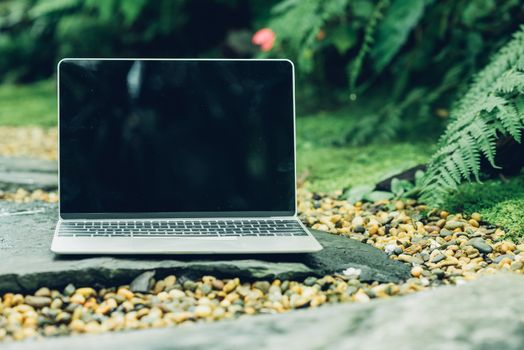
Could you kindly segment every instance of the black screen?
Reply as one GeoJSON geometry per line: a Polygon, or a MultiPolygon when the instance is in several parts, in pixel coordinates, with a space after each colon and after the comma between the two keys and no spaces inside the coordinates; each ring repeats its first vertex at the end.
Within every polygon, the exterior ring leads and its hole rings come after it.
{"type": "Polygon", "coordinates": [[[81,60],[65,59],[59,65],[60,173],[60,204],[62,216],[68,213],[189,213],[221,216],[240,212],[253,214],[266,212],[293,213],[295,208],[293,69],[292,64],[285,60],[236,61],[219,60],[81,60]]]}

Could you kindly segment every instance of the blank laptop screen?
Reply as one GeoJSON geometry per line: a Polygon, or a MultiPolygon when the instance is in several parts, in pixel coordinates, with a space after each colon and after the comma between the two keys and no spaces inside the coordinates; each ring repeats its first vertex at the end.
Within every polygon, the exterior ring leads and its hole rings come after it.
{"type": "Polygon", "coordinates": [[[61,216],[71,214],[138,213],[160,213],[218,216],[272,212],[282,215],[293,214],[295,206],[293,67],[289,61],[165,60],[84,60],[65,59],[59,65],[60,199],[61,216]]]}

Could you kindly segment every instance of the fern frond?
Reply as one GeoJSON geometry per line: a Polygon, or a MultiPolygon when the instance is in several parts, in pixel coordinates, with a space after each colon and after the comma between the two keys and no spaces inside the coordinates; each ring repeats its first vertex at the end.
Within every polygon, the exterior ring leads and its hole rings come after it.
{"type": "Polygon", "coordinates": [[[454,152],[458,155],[453,157],[455,162],[459,163],[460,162],[463,164],[458,167],[466,167],[469,171],[463,175],[464,179],[469,180],[470,176],[466,174],[472,174],[478,182],[480,179],[480,171],[479,167],[481,155],[479,150],[476,144],[474,139],[470,136],[466,134],[458,141],[456,149],[461,150],[461,152],[454,152]]]}
{"type": "Polygon", "coordinates": [[[489,64],[476,76],[469,90],[451,111],[451,121],[444,134],[440,139],[438,151],[431,158],[428,165],[428,169],[422,182],[423,186],[420,198],[434,205],[440,204],[447,193],[455,188],[464,180],[470,181],[473,176],[479,182],[480,174],[480,163],[482,155],[487,159],[492,167],[497,167],[495,162],[496,150],[496,142],[499,136],[509,136],[520,143],[524,126],[524,26],[510,40],[493,58],[489,64]]]}
{"type": "Polygon", "coordinates": [[[480,118],[476,118],[468,127],[469,134],[474,138],[478,146],[483,154],[489,161],[493,167],[496,167],[494,158],[496,145],[495,144],[496,138],[496,134],[494,129],[489,127],[484,120],[480,118]]]}
{"type": "Polygon", "coordinates": [[[364,30],[364,35],[363,42],[358,53],[349,68],[349,85],[351,94],[356,92],[356,83],[359,76],[366,56],[370,50],[374,40],[374,35],[378,22],[382,18],[384,9],[390,5],[390,0],[379,0],[375,6],[373,11],[370,16],[364,30]]]}
{"type": "Polygon", "coordinates": [[[500,122],[503,127],[503,132],[507,133],[513,137],[516,141],[520,143],[522,132],[522,122],[521,118],[518,113],[519,113],[513,104],[508,103],[507,105],[501,106],[498,107],[498,113],[494,113],[500,122]]]}

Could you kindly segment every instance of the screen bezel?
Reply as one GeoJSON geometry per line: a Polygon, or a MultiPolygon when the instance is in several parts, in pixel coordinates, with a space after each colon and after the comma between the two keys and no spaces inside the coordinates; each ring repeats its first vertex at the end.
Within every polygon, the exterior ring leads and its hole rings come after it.
{"type": "Polygon", "coordinates": [[[90,219],[167,219],[172,218],[176,219],[183,218],[251,218],[276,217],[293,217],[297,216],[297,185],[296,162],[296,117],[295,94],[295,71],[293,62],[288,59],[198,59],[200,58],[188,59],[138,58],[62,58],[57,65],[57,94],[58,126],[58,195],[61,199],[60,178],[60,75],[60,71],[61,63],[69,61],[173,61],[239,61],[248,62],[273,61],[288,62],[291,67],[292,88],[293,148],[293,166],[294,184],[293,193],[294,197],[293,204],[293,209],[290,211],[235,211],[213,212],[117,212],[93,213],[63,213],[61,209],[61,201],[58,202],[59,214],[59,219],[67,220],[90,219]]]}

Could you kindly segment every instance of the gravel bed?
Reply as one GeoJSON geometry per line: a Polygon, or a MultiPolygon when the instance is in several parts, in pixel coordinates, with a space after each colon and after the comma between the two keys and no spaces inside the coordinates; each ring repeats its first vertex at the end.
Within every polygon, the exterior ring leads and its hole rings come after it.
{"type": "Polygon", "coordinates": [[[52,160],[57,160],[57,128],[50,128],[46,129],[39,127],[12,127],[0,126],[0,155],[5,156],[27,156],[52,160]]]}
{"type": "Polygon", "coordinates": [[[353,206],[344,200],[338,200],[336,194],[331,196],[314,194],[302,189],[299,193],[299,210],[301,219],[312,228],[346,236],[371,245],[386,252],[392,258],[412,265],[412,276],[424,287],[462,283],[484,274],[491,274],[499,270],[524,273],[524,244],[517,244],[505,238],[505,231],[482,221],[481,214],[473,213],[469,218],[461,214],[429,209],[413,200],[401,201],[384,201],[373,203],[357,203],[353,206]]]}
{"type": "Polygon", "coordinates": [[[25,295],[8,293],[2,296],[0,307],[0,338],[9,341],[35,337],[126,330],[166,327],[184,323],[214,321],[233,318],[243,315],[278,313],[305,307],[317,307],[326,303],[351,302],[367,302],[372,298],[405,294],[417,290],[391,283],[385,284],[362,284],[355,275],[327,276],[319,279],[310,277],[303,281],[283,281],[279,280],[246,282],[238,279],[219,279],[212,276],[205,276],[198,280],[178,280],[173,274],[155,282],[148,292],[134,291],[133,284],[110,288],[96,289],[89,287],[76,288],[70,284],[63,290],[50,290],[44,286],[32,295],[25,295]]]}
{"type": "Polygon", "coordinates": [[[52,203],[58,203],[58,196],[57,192],[53,191],[45,191],[38,189],[33,191],[29,191],[22,188],[20,188],[14,192],[5,192],[0,190],[0,200],[12,201],[17,202],[23,203],[35,201],[40,201],[52,203]]]}
{"type": "Polygon", "coordinates": [[[10,341],[36,337],[176,326],[183,323],[207,322],[247,315],[284,312],[305,307],[318,307],[327,303],[353,302],[364,303],[376,298],[384,298],[416,292],[442,285],[465,283],[481,275],[494,273],[500,270],[523,273],[524,246],[503,239],[504,231],[489,225],[477,214],[466,217],[441,211],[428,211],[426,207],[413,201],[388,201],[350,205],[347,201],[337,200],[336,196],[314,194],[300,188],[299,195],[300,216],[310,227],[349,237],[372,245],[386,252],[391,258],[410,264],[412,277],[403,283],[364,283],[359,281],[359,269],[348,269],[342,274],[320,278],[310,277],[302,281],[242,281],[238,279],[220,279],[209,275],[197,280],[179,279],[173,275],[156,280],[149,276],[140,276],[129,285],[107,288],[68,285],[64,290],[53,290],[43,287],[31,295],[7,293],[0,298],[0,339],[10,341]]]}

